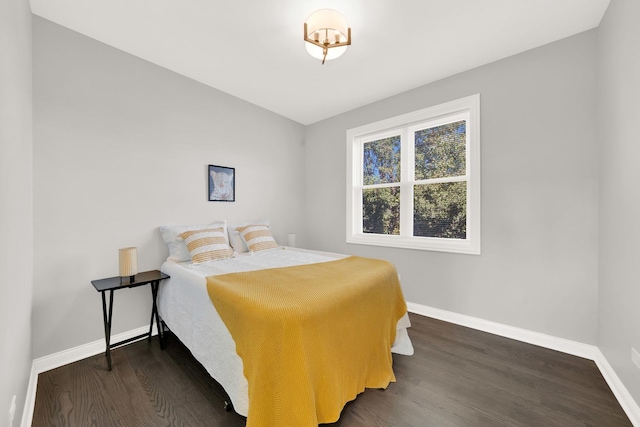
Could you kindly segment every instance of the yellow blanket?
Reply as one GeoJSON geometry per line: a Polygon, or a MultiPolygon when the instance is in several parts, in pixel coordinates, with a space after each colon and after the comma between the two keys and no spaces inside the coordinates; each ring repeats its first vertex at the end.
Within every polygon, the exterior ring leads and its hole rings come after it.
{"type": "Polygon", "coordinates": [[[249,404],[247,427],[316,427],[320,423],[336,422],[345,404],[366,388],[386,388],[391,381],[395,381],[390,350],[395,337],[397,321],[407,310],[394,265],[385,261],[356,257],[329,262],[207,277],[207,285],[209,296],[236,343],[236,351],[243,361],[244,374],[248,382],[249,404]]]}

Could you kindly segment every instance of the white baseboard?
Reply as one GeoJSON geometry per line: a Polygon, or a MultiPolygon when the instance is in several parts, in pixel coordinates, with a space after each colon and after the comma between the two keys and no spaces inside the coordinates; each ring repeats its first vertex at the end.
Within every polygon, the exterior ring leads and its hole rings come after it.
{"type": "Polygon", "coordinates": [[[35,370],[35,365],[32,363],[28,387],[23,412],[21,423],[21,427],[30,427],[32,423],[33,414],[35,406],[36,391],[37,387],[38,375],[35,370]]]}
{"type": "Polygon", "coordinates": [[[588,359],[594,360],[599,350],[596,346],[556,337],[511,326],[478,318],[439,309],[419,304],[411,303],[406,303],[410,312],[456,324],[478,330],[532,344],[588,359]]]}
{"type": "MultiPolygon", "coordinates": [[[[37,387],[38,375],[44,372],[105,352],[105,338],[89,343],[33,360],[22,419],[21,427],[31,427],[32,421],[37,387]]],[[[111,342],[117,343],[149,332],[149,326],[146,326],[111,336],[111,342]]],[[[152,335],[157,335],[157,329],[155,323],[153,326],[152,335]]]]}
{"type": "Polygon", "coordinates": [[[616,398],[634,426],[640,427],[640,408],[628,391],[597,346],[590,345],[502,324],[427,306],[408,302],[407,307],[410,312],[497,335],[584,358],[594,361],[616,398]]]}
{"type": "Polygon", "coordinates": [[[640,407],[630,394],[609,363],[600,350],[598,350],[597,355],[594,361],[620,404],[632,423],[636,427],[640,427],[640,407]]]}

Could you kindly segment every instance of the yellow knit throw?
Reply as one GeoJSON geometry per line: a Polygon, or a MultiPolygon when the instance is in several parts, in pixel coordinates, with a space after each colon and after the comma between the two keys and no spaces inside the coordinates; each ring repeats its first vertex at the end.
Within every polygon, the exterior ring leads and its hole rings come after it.
{"type": "Polygon", "coordinates": [[[354,256],[336,261],[207,277],[207,287],[210,298],[235,341],[237,354],[243,359],[244,374],[248,381],[249,403],[247,427],[316,427],[320,423],[336,422],[345,404],[367,388],[386,388],[395,378],[392,368],[391,346],[395,338],[397,321],[407,310],[395,267],[390,262],[354,256]]]}

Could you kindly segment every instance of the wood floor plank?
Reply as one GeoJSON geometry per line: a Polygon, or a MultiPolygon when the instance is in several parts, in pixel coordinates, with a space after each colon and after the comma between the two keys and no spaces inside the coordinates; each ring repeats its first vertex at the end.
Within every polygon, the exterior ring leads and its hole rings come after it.
{"type": "MultiPolygon", "coordinates": [[[[592,426],[627,427],[632,426],[593,361],[588,360],[429,318],[411,314],[412,327],[408,330],[416,351],[412,357],[393,355],[396,381],[385,390],[367,390],[345,406],[339,421],[323,427],[383,427],[536,426],[553,427],[592,426]]],[[[136,342],[113,351],[113,371],[107,371],[104,355],[99,355],[58,368],[39,375],[32,426],[182,426],[243,427],[246,423],[245,418],[223,409],[224,391],[176,338],[168,333],[166,350],[160,350],[157,340],[136,342]]]]}

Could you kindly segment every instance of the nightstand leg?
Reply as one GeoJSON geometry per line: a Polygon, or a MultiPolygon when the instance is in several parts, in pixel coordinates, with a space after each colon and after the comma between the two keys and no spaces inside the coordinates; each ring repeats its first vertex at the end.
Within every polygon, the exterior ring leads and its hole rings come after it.
{"type": "Polygon", "coordinates": [[[152,298],[153,300],[152,306],[152,310],[150,323],[149,336],[148,340],[151,341],[151,335],[153,326],[154,318],[155,316],[157,330],[161,349],[164,349],[162,331],[159,318],[157,307],[157,297],[159,286],[160,281],[155,281],[151,283],[152,298]]]}
{"type": "Polygon", "coordinates": [[[107,311],[105,296],[105,291],[101,292],[102,296],[103,316],[104,326],[105,330],[105,334],[106,348],[105,353],[107,360],[108,366],[108,370],[111,371],[112,369],[112,364],[110,352],[111,324],[112,317],[113,297],[113,290],[109,290],[109,303],[108,314],[107,311]]]}

